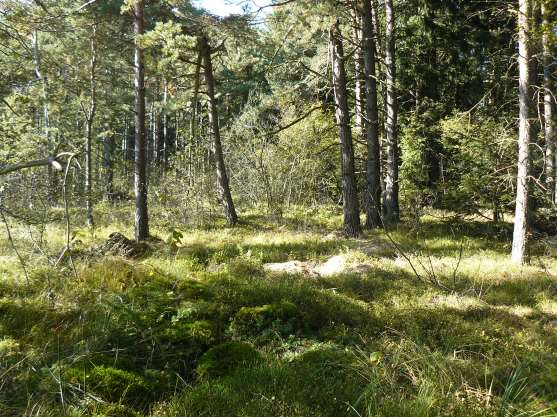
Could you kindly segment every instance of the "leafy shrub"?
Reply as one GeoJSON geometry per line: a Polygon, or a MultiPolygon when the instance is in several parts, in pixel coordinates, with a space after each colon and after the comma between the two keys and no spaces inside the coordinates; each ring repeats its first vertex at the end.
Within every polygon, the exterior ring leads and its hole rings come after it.
{"type": "Polygon", "coordinates": [[[250,344],[244,342],[234,341],[224,343],[210,349],[202,356],[197,367],[197,374],[201,379],[205,379],[213,377],[225,376],[241,366],[248,365],[252,365],[258,362],[262,359],[260,353],[250,344]]]}

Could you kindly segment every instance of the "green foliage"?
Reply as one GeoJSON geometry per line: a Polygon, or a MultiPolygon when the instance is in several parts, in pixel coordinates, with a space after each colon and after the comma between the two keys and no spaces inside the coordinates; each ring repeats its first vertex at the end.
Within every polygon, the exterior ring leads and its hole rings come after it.
{"type": "Polygon", "coordinates": [[[507,211],[514,199],[513,177],[515,173],[514,162],[516,158],[514,134],[503,123],[492,117],[485,116],[478,112],[473,114],[459,113],[435,122],[439,115],[426,112],[422,115],[411,117],[401,136],[402,153],[405,155],[401,169],[401,185],[407,212],[417,214],[421,207],[431,205],[457,211],[464,214],[490,211],[494,220],[499,221],[503,212],[507,211]]]}
{"type": "Polygon", "coordinates": [[[260,353],[251,345],[247,343],[238,341],[231,341],[216,346],[208,350],[200,359],[196,369],[197,374],[201,380],[205,379],[218,377],[228,375],[241,367],[248,367],[260,362],[262,358],[260,353]]]}
{"type": "Polygon", "coordinates": [[[511,205],[515,198],[512,185],[515,169],[513,165],[516,158],[515,151],[515,138],[505,125],[491,117],[486,117],[476,113],[473,120],[471,114],[457,114],[442,121],[440,125],[445,167],[442,181],[443,205],[466,213],[487,209],[493,211],[495,220],[499,220],[501,212],[511,205]]]}

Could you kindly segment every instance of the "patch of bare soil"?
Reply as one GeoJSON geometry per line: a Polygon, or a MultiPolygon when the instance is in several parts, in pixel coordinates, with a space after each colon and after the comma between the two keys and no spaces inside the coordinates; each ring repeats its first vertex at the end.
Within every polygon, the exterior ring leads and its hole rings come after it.
{"type": "Polygon", "coordinates": [[[347,273],[363,273],[367,272],[371,269],[371,265],[364,263],[351,261],[347,255],[341,254],[329,258],[326,262],[319,264],[309,262],[295,261],[291,261],[280,263],[271,263],[263,265],[264,270],[268,272],[305,275],[311,277],[324,277],[347,273]]]}

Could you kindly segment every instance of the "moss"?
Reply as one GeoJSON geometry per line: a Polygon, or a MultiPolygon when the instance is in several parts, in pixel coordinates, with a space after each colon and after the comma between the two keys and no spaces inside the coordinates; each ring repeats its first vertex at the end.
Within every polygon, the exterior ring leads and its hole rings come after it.
{"type": "Polygon", "coordinates": [[[349,365],[353,358],[353,355],[350,355],[347,351],[341,350],[333,346],[323,346],[321,347],[313,348],[294,358],[293,363],[296,364],[314,366],[327,366],[332,365],[336,366],[343,365],[349,365]]]}
{"type": "Polygon", "coordinates": [[[207,285],[199,281],[190,279],[181,281],[177,285],[177,293],[187,299],[195,299],[206,298],[211,295],[209,289],[207,285]]]}
{"type": "Polygon", "coordinates": [[[214,343],[215,339],[215,329],[213,323],[207,320],[197,320],[199,321],[187,322],[178,321],[173,323],[163,331],[161,337],[162,341],[168,343],[176,345],[179,344],[208,346],[214,343]]]}
{"type": "Polygon", "coordinates": [[[95,366],[90,370],[85,372],[75,368],[71,368],[65,371],[66,379],[70,382],[76,384],[85,384],[86,389],[94,392],[100,396],[105,400],[116,403],[122,403],[139,407],[143,406],[147,402],[151,396],[152,388],[150,384],[139,374],[112,367],[100,366],[95,366]]]}
{"type": "Polygon", "coordinates": [[[256,335],[266,329],[271,327],[280,334],[288,334],[293,332],[300,315],[298,308],[294,303],[287,301],[281,301],[276,303],[253,307],[242,307],[236,314],[230,326],[230,330],[233,335],[256,335]]]}
{"type": "Polygon", "coordinates": [[[259,352],[250,344],[244,342],[232,341],[214,347],[207,351],[201,358],[197,367],[197,373],[201,380],[214,377],[225,376],[241,366],[252,365],[259,362],[262,358],[259,352]]]}

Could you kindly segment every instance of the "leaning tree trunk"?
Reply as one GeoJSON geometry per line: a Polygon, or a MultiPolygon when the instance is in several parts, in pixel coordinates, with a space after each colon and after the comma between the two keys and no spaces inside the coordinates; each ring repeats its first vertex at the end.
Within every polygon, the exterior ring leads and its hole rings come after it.
{"type": "Polygon", "coordinates": [[[546,161],[545,165],[546,179],[546,183],[548,191],[548,196],[553,204],[556,202],[555,166],[555,148],[553,122],[554,112],[554,104],[552,76],[551,67],[552,61],[550,41],[550,26],[549,15],[550,11],[544,1],[542,0],[543,33],[542,37],[543,57],[544,87],[544,123],[545,153],[546,161]]]}
{"type": "Polygon", "coordinates": [[[362,26],[362,43],[364,66],[366,97],[366,114],[364,126],[365,126],[367,149],[366,180],[366,197],[365,201],[366,217],[366,228],[372,228],[381,227],[382,223],[381,218],[381,172],[380,153],[379,130],[379,120],[377,99],[376,64],[376,50],[373,29],[372,12],[370,0],[364,0],[360,2],[360,10],[362,26]]]}
{"type": "Polygon", "coordinates": [[[385,35],[386,39],[385,46],[386,76],[386,120],[385,124],[386,136],[387,156],[385,178],[385,219],[389,222],[397,222],[400,216],[399,209],[398,150],[397,124],[398,112],[396,86],[395,36],[395,21],[393,4],[393,0],[385,0],[386,22],[386,30],[385,35]]]}
{"type": "Polygon", "coordinates": [[[211,49],[207,37],[203,36],[200,40],[200,49],[202,53],[207,91],[209,102],[209,110],[208,114],[213,138],[213,150],[216,164],[217,182],[219,197],[223,205],[226,219],[229,225],[235,225],[238,220],[230,189],[229,181],[226,170],[223,153],[219,127],[218,110],[215,95],[215,86],[211,56],[211,49]]]}
{"type": "Polygon", "coordinates": [[[517,263],[524,263],[526,255],[527,239],[528,203],[529,192],[528,181],[530,158],[529,146],[531,139],[531,128],[530,124],[531,104],[530,92],[531,76],[529,65],[530,59],[530,28],[531,6],[530,0],[519,0],[518,26],[519,34],[518,40],[519,46],[518,64],[519,68],[519,122],[518,155],[517,190],[513,238],[511,260],[517,263]]]}
{"type": "Polygon", "coordinates": [[[145,93],[144,70],[144,56],[143,51],[139,43],[139,38],[144,32],[144,0],[136,0],[134,6],[134,27],[135,39],[134,43],[135,89],[135,142],[134,187],[136,200],[135,209],[135,237],[136,241],[144,240],[149,237],[149,225],[147,199],[146,142],[145,131],[145,93]]]}
{"type": "Polygon", "coordinates": [[[343,194],[344,222],[344,229],[346,234],[353,237],[358,236],[361,231],[359,212],[359,207],[356,183],[354,164],[354,154],[347,97],[346,78],[343,49],[338,21],[330,30],[330,56],[332,63],[334,95],[335,101],[335,114],[339,132],[341,147],[342,190],[343,194]]]}

